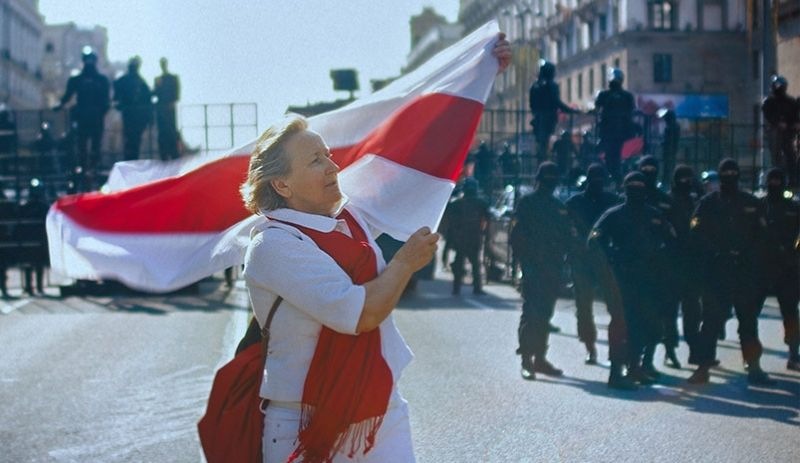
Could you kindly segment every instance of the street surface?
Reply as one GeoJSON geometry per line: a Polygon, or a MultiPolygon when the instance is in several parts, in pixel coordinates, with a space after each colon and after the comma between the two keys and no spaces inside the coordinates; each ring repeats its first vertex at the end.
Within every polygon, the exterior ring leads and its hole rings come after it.
{"type": "MultiPolygon", "coordinates": [[[[684,383],[692,370],[671,370],[661,366],[662,350],[657,353],[657,365],[664,375],[660,385],[633,392],[610,391],[606,386],[607,366],[585,366],[583,347],[577,340],[572,300],[560,300],[553,322],[563,330],[551,336],[550,360],[566,372],[562,379],[541,377],[530,383],[519,377],[519,357],[514,354],[521,298],[510,285],[487,285],[488,296],[474,297],[467,285],[459,298],[450,295],[449,273],[439,273],[436,281],[421,281],[415,294],[405,298],[395,313],[399,328],[417,356],[401,379],[401,390],[410,403],[413,435],[418,462],[681,462],[685,461],[768,462],[800,462],[800,374],[787,372],[780,317],[774,299],[769,299],[760,324],[765,350],[763,366],[779,382],[772,388],[750,388],[745,381],[734,321],[727,324],[727,339],[719,344],[721,367],[712,371],[712,385],[695,388],[684,383]]],[[[195,426],[203,412],[214,370],[229,359],[247,323],[247,295],[240,281],[229,291],[219,278],[201,283],[199,295],[185,294],[165,296],[131,295],[57,298],[55,288],[48,288],[48,297],[22,298],[0,301],[0,462],[202,462],[195,426]]],[[[600,340],[600,357],[605,360],[607,314],[600,303],[596,307],[600,340]]],[[[683,344],[678,355],[684,361],[688,353],[683,344]]]]}

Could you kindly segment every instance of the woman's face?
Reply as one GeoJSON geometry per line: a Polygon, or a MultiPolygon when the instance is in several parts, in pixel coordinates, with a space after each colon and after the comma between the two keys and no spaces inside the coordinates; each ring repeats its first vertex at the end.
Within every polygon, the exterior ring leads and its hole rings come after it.
{"type": "Polygon", "coordinates": [[[304,212],[329,216],[336,212],[342,197],[337,178],[340,169],[330,158],[331,154],[329,149],[319,134],[309,129],[295,134],[285,142],[285,149],[290,159],[290,173],[274,184],[278,193],[285,197],[288,206],[293,209],[304,212]]]}

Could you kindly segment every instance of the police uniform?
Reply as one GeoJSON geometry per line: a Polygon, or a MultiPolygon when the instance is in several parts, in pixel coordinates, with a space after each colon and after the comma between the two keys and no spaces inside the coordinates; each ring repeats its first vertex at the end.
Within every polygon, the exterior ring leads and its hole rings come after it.
{"type": "Polygon", "coordinates": [[[549,326],[562,283],[564,258],[577,239],[577,232],[571,222],[566,206],[553,196],[553,189],[558,181],[557,166],[551,162],[541,163],[536,179],[541,183],[534,192],[522,198],[515,212],[515,224],[512,233],[513,252],[521,264],[523,275],[521,284],[523,300],[522,313],[518,329],[519,347],[518,351],[522,356],[524,371],[529,358],[534,357],[534,370],[550,374],[560,375],[561,371],[556,369],[545,360],[549,337],[549,326]],[[542,181],[547,181],[548,187],[542,187],[542,181]]]}
{"type": "MultiPolygon", "coordinates": [[[[662,260],[673,244],[674,238],[674,231],[663,215],[657,210],[645,204],[634,205],[628,197],[625,203],[613,207],[601,216],[590,235],[590,242],[595,242],[604,252],[611,266],[621,298],[627,330],[627,361],[629,372],[636,374],[636,380],[643,383],[653,382],[653,378],[643,376],[640,371],[642,357],[645,347],[657,341],[660,330],[659,321],[657,316],[660,306],[660,272],[652,263],[662,260]]],[[[620,353],[614,352],[612,364],[618,362],[620,353]]],[[[621,346],[614,346],[617,351],[621,346]]]]}
{"type": "Polygon", "coordinates": [[[605,163],[613,179],[619,184],[621,177],[621,152],[623,144],[633,135],[633,112],[635,108],[635,101],[633,95],[620,87],[614,86],[599,93],[595,101],[595,106],[600,112],[598,127],[599,131],[599,150],[605,154],[605,163]]]}
{"type": "Polygon", "coordinates": [[[180,83],[177,75],[164,71],[164,73],[156,78],[154,85],[153,94],[157,97],[156,110],[156,121],[158,129],[158,140],[159,154],[162,160],[167,160],[177,158],[179,154],[177,144],[178,140],[178,136],[176,124],[176,104],[180,97],[180,83]]]}
{"type": "Polygon", "coordinates": [[[581,245],[574,247],[568,258],[572,272],[574,287],[578,337],[587,347],[590,351],[590,357],[597,338],[597,330],[594,322],[592,306],[595,298],[595,288],[599,287],[604,294],[607,306],[611,300],[608,296],[608,286],[610,282],[604,277],[603,260],[596,250],[590,249],[585,245],[592,227],[600,216],[611,207],[619,204],[620,199],[618,195],[604,191],[591,191],[587,190],[574,195],[565,203],[576,228],[581,245]]]}
{"type": "MultiPolygon", "coordinates": [[[[697,252],[690,237],[690,222],[697,204],[697,197],[690,191],[679,191],[673,186],[670,196],[672,206],[669,219],[677,235],[675,254],[674,267],[671,273],[674,277],[677,300],[673,300],[675,314],[679,305],[683,317],[682,322],[684,339],[690,347],[694,345],[699,334],[702,314],[702,308],[700,304],[700,285],[695,275],[699,262],[697,258],[697,252]]],[[[674,344],[677,345],[677,337],[674,344]]],[[[665,338],[669,336],[666,332],[665,338]]]]}
{"type": "Polygon", "coordinates": [[[122,114],[124,143],[124,160],[134,160],[139,158],[139,154],[142,134],[150,123],[152,115],[150,87],[138,73],[138,69],[131,69],[129,64],[129,71],[114,82],[114,100],[122,114]]]}
{"type": "Polygon", "coordinates": [[[698,243],[702,252],[704,273],[702,296],[703,308],[703,319],[700,334],[696,344],[692,348],[692,356],[701,367],[708,367],[714,364],[718,336],[723,328],[731,306],[733,306],[739,323],[739,334],[743,357],[748,364],[758,364],[763,349],[758,336],[758,317],[760,313],[757,267],[761,242],[766,233],[766,221],[762,204],[750,193],[736,191],[724,196],[721,192],[712,192],[701,199],[691,221],[691,233],[698,243]]]}
{"type": "Polygon", "coordinates": [[[789,360],[786,366],[792,369],[800,369],[800,356],[797,349],[800,344],[800,328],[798,324],[798,302],[800,302],[800,255],[798,248],[800,237],[800,205],[796,202],[781,196],[775,197],[767,196],[761,200],[766,215],[767,225],[767,241],[765,245],[764,274],[764,283],[761,305],[769,293],[776,295],[782,316],[784,329],[784,341],[789,347],[789,360]]]}
{"type": "Polygon", "coordinates": [[[549,139],[555,131],[558,120],[558,110],[570,114],[580,112],[562,103],[558,84],[554,81],[556,68],[551,62],[545,62],[540,66],[538,79],[529,88],[529,104],[533,117],[530,123],[533,127],[534,138],[536,143],[536,156],[540,163],[548,159],[549,139]]]}
{"type": "Polygon", "coordinates": [[[110,105],[110,86],[108,78],[98,72],[94,65],[85,64],[81,73],[68,79],[65,94],[62,96],[60,106],[66,104],[76,95],[77,103],[70,112],[71,121],[77,126],[78,163],[87,174],[92,175],[100,159],[105,115],[110,105]]]}
{"type": "Polygon", "coordinates": [[[771,95],[766,97],[762,105],[762,112],[767,122],[768,138],[773,166],[785,169],[789,177],[789,185],[795,188],[798,184],[798,154],[794,143],[798,133],[798,124],[800,124],[800,102],[786,94],[786,80],[777,75],[773,80],[771,95]]]}
{"type": "Polygon", "coordinates": [[[488,203],[477,194],[477,184],[473,187],[465,188],[464,196],[454,201],[448,205],[446,217],[448,244],[456,252],[455,259],[452,265],[453,277],[453,294],[459,294],[465,272],[464,266],[465,260],[469,260],[472,272],[473,293],[478,294],[483,294],[480,258],[484,235],[484,231],[489,220],[488,203]]]}

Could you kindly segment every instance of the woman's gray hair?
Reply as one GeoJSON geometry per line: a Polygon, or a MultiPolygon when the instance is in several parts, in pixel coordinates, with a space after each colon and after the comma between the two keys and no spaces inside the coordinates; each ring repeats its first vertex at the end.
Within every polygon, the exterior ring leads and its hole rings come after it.
{"type": "Polygon", "coordinates": [[[268,211],[287,206],[284,198],[278,194],[271,185],[271,181],[289,174],[291,165],[290,159],[285,149],[285,143],[291,136],[308,128],[308,122],[304,117],[297,115],[290,115],[285,120],[266,129],[261,135],[256,143],[250,158],[247,180],[240,186],[240,192],[246,208],[254,214],[258,214],[262,211],[268,211]]]}

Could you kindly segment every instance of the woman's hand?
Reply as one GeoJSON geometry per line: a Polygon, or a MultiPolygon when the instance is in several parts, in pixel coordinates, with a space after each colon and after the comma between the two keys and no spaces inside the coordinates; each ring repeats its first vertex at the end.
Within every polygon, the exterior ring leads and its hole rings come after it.
{"type": "Polygon", "coordinates": [[[438,242],[440,235],[437,233],[432,233],[428,227],[422,227],[414,233],[398,251],[394,256],[392,260],[399,264],[406,266],[411,270],[411,273],[418,271],[430,262],[436,251],[438,242]]]}
{"type": "Polygon", "coordinates": [[[423,227],[415,232],[397,252],[382,273],[376,278],[364,284],[365,292],[364,306],[356,328],[357,333],[367,332],[378,327],[382,321],[388,317],[400,298],[413,273],[419,270],[429,263],[435,254],[439,234],[431,232],[428,227],[423,227]]]}
{"type": "Polygon", "coordinates": [[[499,66],[498,74],[504,72],[510,64],[512,59],[511,43],[506,39],[505,33],[499,31],[492,53],[497,58],[499,66]]]}

